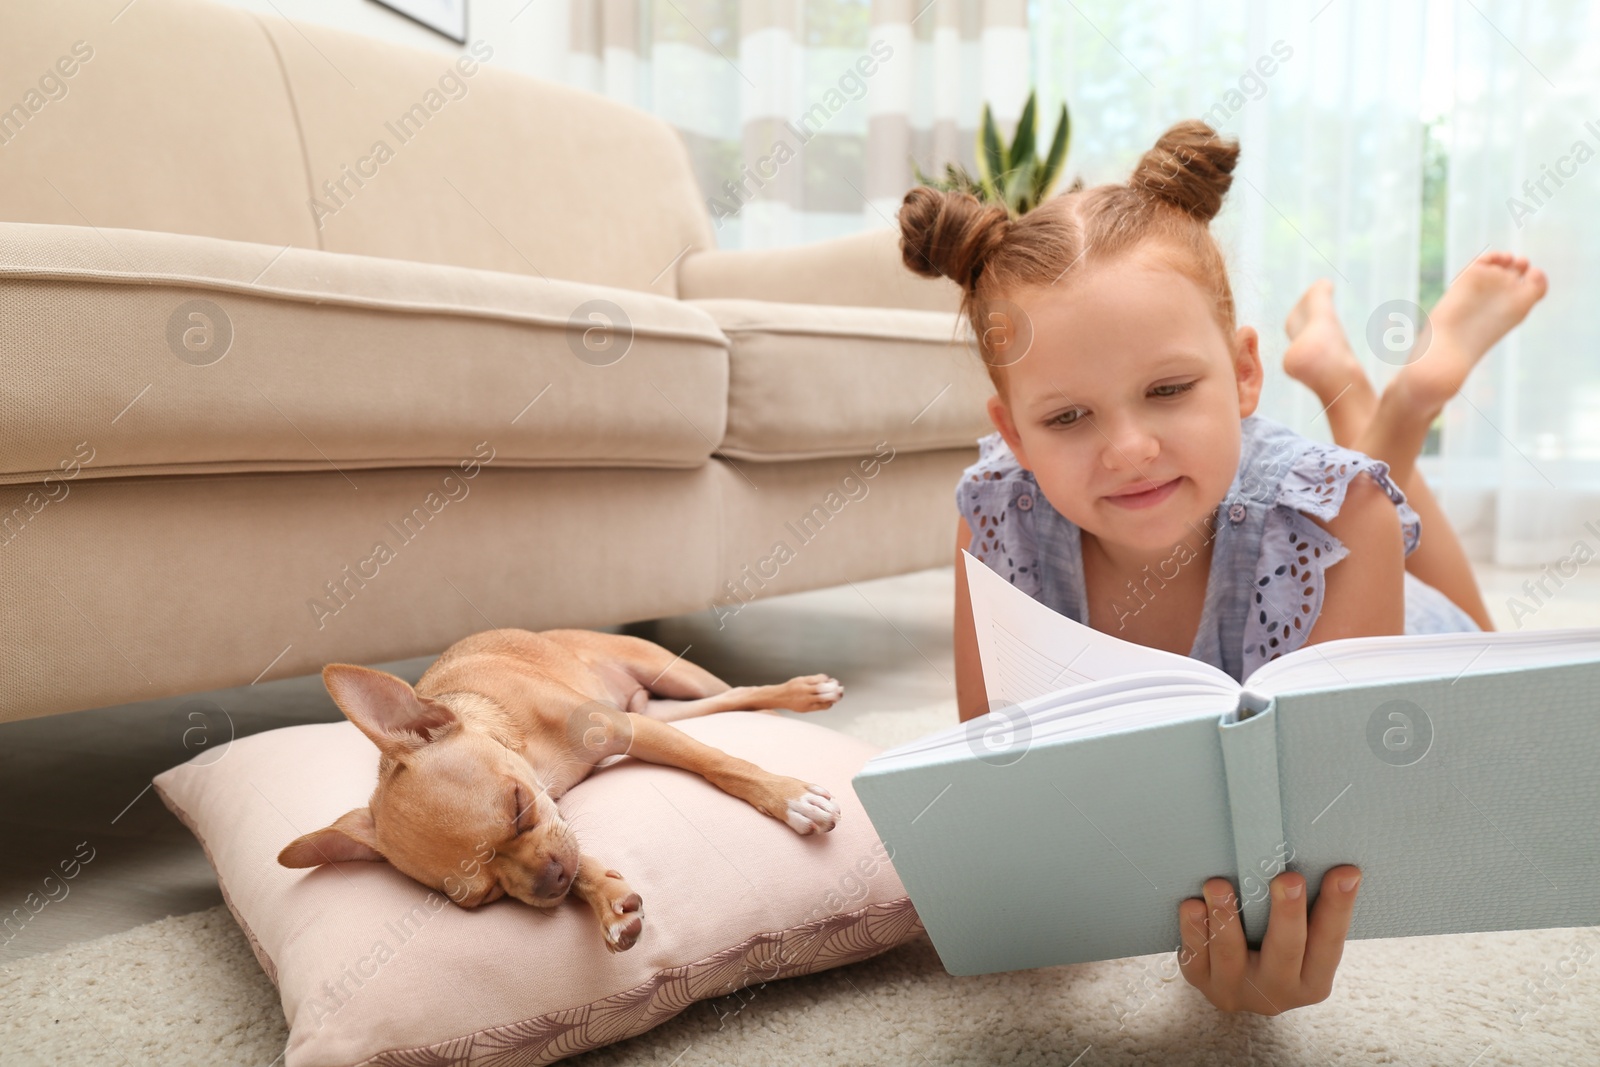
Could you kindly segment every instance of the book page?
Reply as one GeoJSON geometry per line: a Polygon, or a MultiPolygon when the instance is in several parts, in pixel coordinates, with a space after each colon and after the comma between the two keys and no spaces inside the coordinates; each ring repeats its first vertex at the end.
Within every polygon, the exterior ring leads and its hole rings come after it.
{"type": "Polygon", "coordinates": [[[1176,671],[1220,682],[1231,692],[1240,688],[1230,676],[1209,664],[1183,656],[1129,642],[1078,623],[1050,609],[1004,579],[969,552],[962,551],[985,688],[992,707],[1016,704],[1076,686],[1128,674],[1157,671],[1176,671]]]}
{"type": "Polygon", "coordinates": [[[1198,717],[1216,721],[1235,708],[1237,696],[1215,683],[1188,673],[1161,672],[1126,675],[1080,686],[1070,692],[1023,702],[1000,728],[1015,732],[998,745],[980,720],[955,724],[871,756],[865,765],[877,771],[898,767],[921,766],[943,760],[998,755],[1010,750],[1021,752],[1027,748],[1198,717]]]}
{"type": "Polygon", "coordinates": [[[1469,675],[1590,661],[1600,659],[1600,627],[1521,632],[1477,631],[1341,639],[1305,646],[1257,668],[1246,681],[1248,688],[1268,696],[1288,693],[1436,677],[1458,678],[1469,675]]]}

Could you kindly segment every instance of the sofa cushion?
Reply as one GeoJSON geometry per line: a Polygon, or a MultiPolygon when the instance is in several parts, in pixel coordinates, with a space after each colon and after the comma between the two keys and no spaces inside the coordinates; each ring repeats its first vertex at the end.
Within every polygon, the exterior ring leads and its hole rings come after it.
{"type": "Polygon", "coordinates": [[[0,483],[38,482],[77,456],[87,477],[142,474],[450,466],[488,440],[498,467],[579,466],[687,467],[703,464],[724,433],[728,341],[705,311],[648,293],[481,270],[143,231],[0,222],[0,361],[8,382],[0,400],[0,483]],[[613,334],[571,325],[618,315],[630,325],[613,334]]]}
{"type": "Polygon", "coordinates": [[[317,231],[306,205],[306,174],[295,114],[272,42],[262,31],[258,16],[233,5],[197,0],[50,0],[46,3],[6,3],[0,16],[0,69],[4,74],[0,110],[0,216],[9,221],[132,228],[317,247],[317,231]]]}
{"type": "Polygon", "coordinates": [[[587,853],[620,871],[644,901],[645,928],[636,946],[622,953],[608,953],[592,912],[574,900],[544,912],[508,898],[467,911],[381,862],[349,861],[301,871],[278,866],[276,855],[290,840],[366,803],[376,779],[378,750],[348,722],[298,726],[239,739],[156,776],[158,794],[205,846],[227,903],[279,993],[290,1030],[286,1067],[362,1064],[544,1064],[643,1032],[705,999],[724,1016],[744,1005],[735,990],[864,959],[919,935],[921,929],[887,854],[851,790],[850,779],[875,749],[863,742],[796,718],[733,712],[678,723],[689,736],[769,769],[824,784],[843,808],[839,824],[828,834],[802,837],[687,771],[625,759],[581,782],[559,801],[587,853]]]}
{"type": "Polygon", "coordinates": [[[260,21],[279,52],[300,120],[321,248],[483,268],[677,295],[677,271],[684,256],[717,244],[682,138],[666,121],[603,96],[509,70],[510,56],[478,37],[458,57],[399,45],[268,13],[260,21]]]}
{"type": "Polygon", "coordinates": [[[686,301],[709,314],[732,341],[727,428],[718,453],[759,462],[869,455],[884,441],[900,452],[916,452],[968,447],[991,428],[984,406],[993,389],[968,339],[971,331],[954,313],[894,309],[792,304],[748,300],[708,299],[686,301]]]}
{"type": "Polygon", "coordinates": [[[6,220],[147,229],[450,264],[676,295],[678,267],[686,253],[716,247],[710,220],[682,140],[667,121],[605,97],[510,70],[510,55],[479,36],[457,54],[402,45],[287,17],[270,2],[251,12],[213,0],[51,0],[4,5],[0,68],[7,75],[0,113],[0,213],[6,220]]]}

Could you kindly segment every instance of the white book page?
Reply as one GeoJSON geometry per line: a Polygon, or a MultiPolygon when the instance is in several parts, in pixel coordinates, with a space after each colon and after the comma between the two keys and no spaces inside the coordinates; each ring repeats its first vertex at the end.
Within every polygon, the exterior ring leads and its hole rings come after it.
{"type": "Polygon", "coordinates": [[[1014,743],[1027,746],[1121,731],[1194,717],[1219,719],[1235,709],[1238,697],[1209,680],[1186,674],[1164,673],[1125,676],[1080,686],[1068,694],[1059,693],[1023,703],[997,725],[990,716],[956,724],[870,757],[866,765],[877,771],[928,764],[942,758],[996,751],[990,740],[990,730],[1005,730],[1007,739],[1020,736],[1014,743]]]}
{"type": "Polygon", "coordinates": [[[962,551],[985,688],[991,707],[1014,705],[1072,687],[1123,675],[1151,672],[1179,672],[1218,682],[1231,693],[1241,688],[1229,675],[1209,664],[1187,657],[1126,641],[1078,623],[1050,609],[1004,579],[969,552],[962,551]]]}
{"type": "Polygon", "coordinates": [[[1308,646],[1262,665],[1245,680],[1247,689],[1266,695],[1443,676],[1454,679],[1471,674],[1600,660],[1600,628],[1576,628],[1542,631],[1423,634],[1341,639],[1308,646]]]}

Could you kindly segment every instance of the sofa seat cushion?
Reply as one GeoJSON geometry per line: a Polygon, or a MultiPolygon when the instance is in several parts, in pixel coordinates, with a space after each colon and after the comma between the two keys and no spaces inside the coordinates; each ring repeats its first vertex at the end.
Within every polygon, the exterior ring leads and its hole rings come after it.
{"type": "Polygon", "coordinates": [[[685,301],[712,317],[731,341],[727,431],[717,452],[736,459],[783,461],[872,454],[882,441],[904,453],[968,447],[991,428],[984,406],[993,389],[971,342],[968,327],[952,312],[779,303],[741,299],[700,299],[685,301]]]}
{"type": "Polygon", "coordinates": [[[703,465],[724,433],[728,341],[707,313],[673,299],[631,290],[458,267],[149,231],[0,222],[0,358],[8,383],[0,398],[0,484],[38,482],[71,466],[87,476],[451,466],[488,441],[499,467],[599,466],[690,467],[703,465]]]}

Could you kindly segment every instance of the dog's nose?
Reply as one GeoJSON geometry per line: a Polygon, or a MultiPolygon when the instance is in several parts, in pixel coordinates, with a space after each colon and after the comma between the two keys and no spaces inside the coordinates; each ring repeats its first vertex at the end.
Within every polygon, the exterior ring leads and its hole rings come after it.
{"type": "Polygon", "coordinates": [[[552,857],[536,880],[534,886],[535,895],[546,898],[558,896],[566,892],[570,884],[571,872],[559,859],[552,857]]]}

